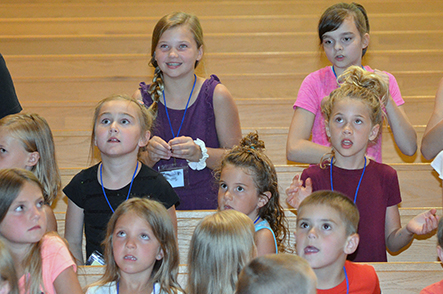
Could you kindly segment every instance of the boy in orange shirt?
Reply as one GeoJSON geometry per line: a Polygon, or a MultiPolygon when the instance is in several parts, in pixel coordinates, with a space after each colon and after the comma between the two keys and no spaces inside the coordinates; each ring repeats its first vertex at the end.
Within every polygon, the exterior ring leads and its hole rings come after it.
{"type": "Polygon", "coordinates": [[[296,253],[307,260],[317,276],[317,294],[362,293],[381,294],[378,278],[373,267],[369,265],[350,262],[346,260],[347,255],[354,253],[358,246],[359,238],[357,231],[359,219],[359,212],[354,203],[347,197],[340,193],[331,191],[316,191],[303,200],[298,209],[296,236],[296,253]]]}

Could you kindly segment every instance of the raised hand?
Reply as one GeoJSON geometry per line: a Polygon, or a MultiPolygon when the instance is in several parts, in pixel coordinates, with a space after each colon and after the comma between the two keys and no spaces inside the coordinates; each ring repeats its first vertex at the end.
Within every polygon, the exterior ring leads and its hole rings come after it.
{"type": "Polygon", "coordinates": [[[303,186],[303,182],[300,178],[300,174],[296,174],[292,181],[291,185],[286,189],[287,199],[287,203],[293,207],[297,209],[301,202],[308,196],[312,193],[312,182],[310,178],[306,179],[305,186],[304,188],[303,186]]]}
{"type": "Polygon", "coordinates": [[[419,235],[421,235],[429,233],[438,227],[438,224],[439,218],[436,214],[436,209],[432,209],[430,210],[419,214],[409,221],[406,227],[407,230],[412,233],[419,235]]]}

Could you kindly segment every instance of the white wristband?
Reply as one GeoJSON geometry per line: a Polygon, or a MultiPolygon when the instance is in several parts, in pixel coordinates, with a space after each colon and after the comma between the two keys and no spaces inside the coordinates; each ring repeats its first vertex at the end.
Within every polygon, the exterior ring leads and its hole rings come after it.
{"type": "Polygon", "coordinates": [[[197,162],[190,162],[188,159],[187,161],[190,168],[194,170],[203,170],[206,166],[206,160],[209,156],[207,152],[207,149],[204,142],[200,139],[196,138],[198,139],[194,140],[194,143],[200,147],[202,154],[202,155],[201,159],[197,162]]]}

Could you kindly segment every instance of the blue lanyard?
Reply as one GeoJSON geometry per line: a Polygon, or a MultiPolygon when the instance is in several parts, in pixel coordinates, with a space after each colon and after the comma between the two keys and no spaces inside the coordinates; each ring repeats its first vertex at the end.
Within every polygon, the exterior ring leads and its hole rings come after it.
{"type": "Polygon", "coordinates": [[[164,90],[162,92],[164,101],[165,109],[168,120],[173,138],[178,137],[183,124],[188,107],[190,101],[196,84],[196,80],[197,78],[195,74],[194,75],[194,83],[191,91],[187,102],[182,120],[180,126],[178,130],[177,135],[175,135],[173,130],[168,110],[166,103],[165,95],[164,90]]]}
{"type": "MultiPolygon", "coordinates": [[[[119,294],[119,281],[117,281],[117,288],[116,286],[117,290],[117,294],[119,294]]],[[[153,292],[151,293],[155,294],[155,283],[153,283],[153,292]]]]}
{"type": "MultiPolygon", "coordinates": [[[[331,65],[331,68],[333,72],[336,79],[338,78],[333,65],[332,67],[331,65]]],[[[361,67],[364,71],[365,70],[364,66],[361,65],[361,67]]]]}
{"type": "MultiPolygon", "coordinates": [[[[107,197],[104,186],[103,187],[102,172],[102,168],[103,164],[101,164],[100,167],[100,182],[104,196],[113,214],[114,212],[114,210],[111,205],[107,197]]],[[[127,200],[128,200],[132,187],[134,178],[136,174],[138,167],[138,160],[136,166],[136,167],[132,177],[128,193],[126,199],[127,200]]]]}
{"type": "Polygon", "coordinates": [[[347,288],[347,292],[345,293],[349,294],[349,282],[347,274],[345,267],[344,265],[343,268],[345,276],[347,288]]]}
{"type": "Polygon", "coordinates": [[[255,225],[257,223],[260,218],[260,216],[256,216],[258,217],[256,218],[253,224],[255,225]]]}
{"type": "MultiPolygon", "coordinates": [[[[365,159],[364,167],[359,181],[356,190],[354,198],[354,203],[356,203],[358,191],[364,175],[367,163],[367,160],[365,155],[364,159],[365,159]]],[[[330,174],[331,190],[334,191],[333,184],[332,172],[333,166],[333,161],[334,157],[331,158],[330,170],[330,174]]]]}

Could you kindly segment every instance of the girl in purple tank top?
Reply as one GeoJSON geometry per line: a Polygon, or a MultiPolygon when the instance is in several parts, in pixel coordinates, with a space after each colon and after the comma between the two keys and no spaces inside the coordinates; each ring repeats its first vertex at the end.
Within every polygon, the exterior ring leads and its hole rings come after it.
{"type": "Polygon", "coordinates": [[[217,205],[217,190],[213,182],[212,169],[217,166],[226,149],[238,143],[241,138],[240,123],[237,108],[229,91],[221,84],[215,75],[206,80],[195,75],[194,70],[203,56],[203,35],[201,26],[197,17],[183,12],[167,14],[159,20],[152,33],[151,58],[150,63],[155,69],[154,76],[151,84],[140,83],[140,88],[135,94],[136,98],[143,101],[156,118],[153,133],[145,152],[141,152],[141,160],[146,164],[161,172],[175,189],[180,198],[180,209],[192,210],[197,209],[215,209],[217,205]]]}

